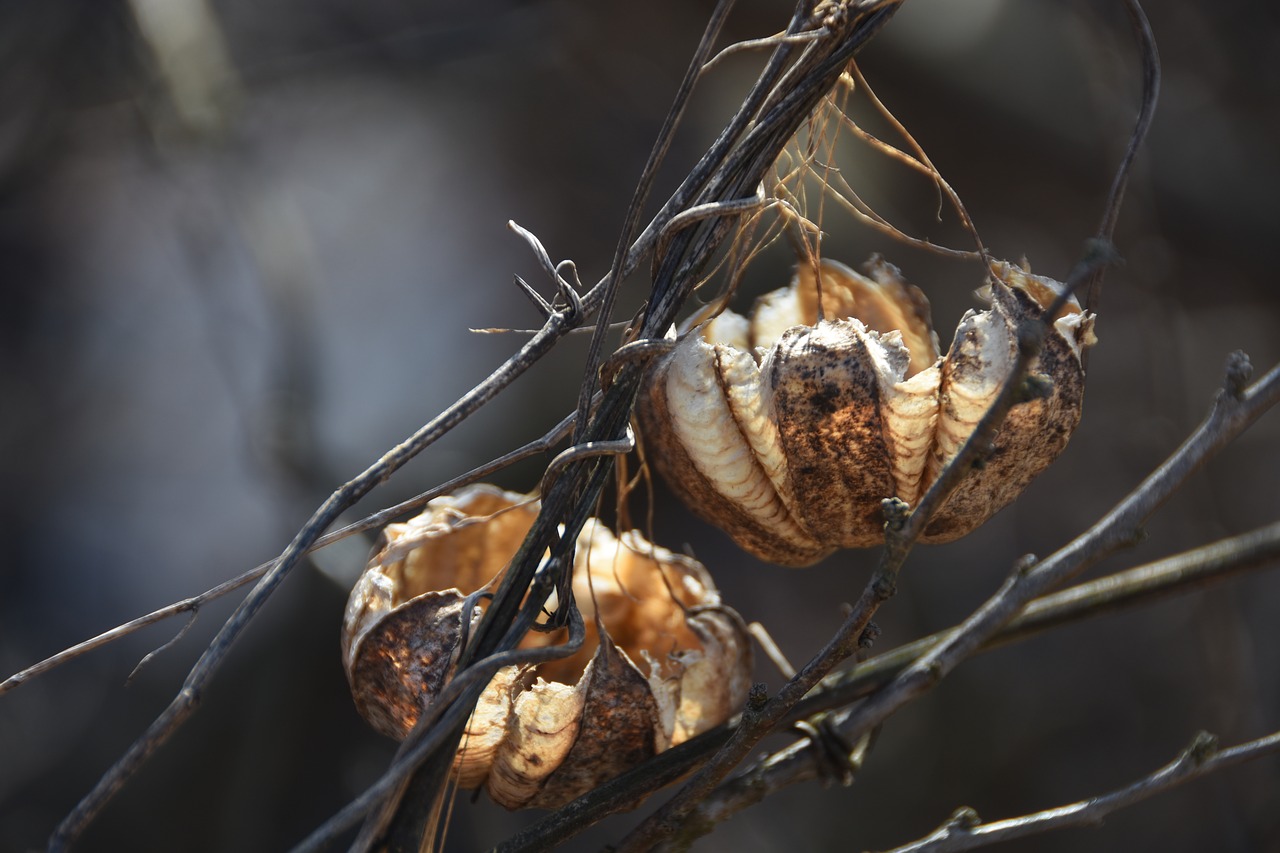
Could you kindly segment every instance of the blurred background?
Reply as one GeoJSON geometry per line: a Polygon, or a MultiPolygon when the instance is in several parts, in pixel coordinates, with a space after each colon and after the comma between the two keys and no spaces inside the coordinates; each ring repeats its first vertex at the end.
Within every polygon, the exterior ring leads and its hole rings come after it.
{"type": "MultiPolygon", "coordinates": [[[[275,556],[328,494],[487,375],[524,337],[468,329],[536,327],[539,318],[510,282],[514,272],[539,281],[531,254],[504,226],[514,218],[594,282],[607,270],[630,192],[712,3],[655,3],[162,0],[4,4],[0,26],[0,520],[0,678],[121,622],[207,588],[275,556]]],[[[1245,349],[1261,372],[1280,360],[1280,292],[1275,283],[1280,122],[1277,13],[1240,0],[1151,6],[1164,63],[1164,96],[1116,235],[1127,264],[1108,275],[1082,423],[1065,455],[1014,505],[962,542],[917,550],[880,622],[882,649],[956,623],[991,593],[1020,554],[1049,554],[1101,516],[1177,445],[1208,409],[1230,350],[1245,349]]],[[[963,803],[991,820],[1046,808],[1125,785],[1170,759],[1202,728],[1233,744],[1280,728],[1280,577],[1262,572],[1195,594],[1073,626],[973,660],[889,723],[853,788],[796,787],[731,820],[697,849],[852,850],[893,846],[929,832],[963,803]]],[[[1093,231],[1137,105],[1139,73],[1125,15],[1115,3],[911,0],[861,57],[865,76],[961,194],[992,251],[1063,278],[1093,231]]],[[[80,850],[271,851],[294,844],[378,777],[394,750],[355,714],[338,658],[344,599],[371,541],[363,538],[323,551],[290,578],[243,637],[197,713],[90,827],[80,850]]],[[[206,605],[188,633],[125,683],[137,662],[183,627],[172,619],[0,696],[0,850],[32,850],[164,706],[234,601],[206,605]]],[[[1112,816],[1104,825],[1007,845],[1004,850],[1280,850],[1280,763],[1271,758],[1224,772],[1112,816]]],[[[805,572],[760,565],[659,491],[654,531],[660,544],[698,554],[745,618],[762,621],[797,664],[827,639],[870,573],[874,552],[844,552],[805,572]]],[[[1110,572],[1259,526],[1280,516],[1280,414],[1272,413],[1208,466],[1150,522],[1147,541],[1095,568],[1110,572]]],[[[363,502],[348,520],[402,500],[541,434],[573,407],[586,339],[579,336],[363,502]]],[[[944,345],[983,277],[974,264],[942,259],[885,239],[832,208],[823,219],[826,255],[855,265],[879,250],[929,293],[944,345]]],[[[967,249],[966,239],[929,184],[865,148],[851,148],[843,174],[875,208],[910,233],[967,249]]],[[[763,55],[740,54],[703,80],[654,194],[664,199],[748,91],[763,55]]],[[[449,847],[467,851],[496,843],[529,821],[481,798],[456,809],[449,847]]],[[[767,36],[786,24],[790,3],[743,0],[730,19],[725,41],[767,36]]],[[[760,292],[784,285],[791,261],[781,245],[754,264],[743,288],[760,292]]],[[[569,849],[596,850],[635,824],[632,814],[596,826],[569,849]]],[[[545,460],[531,461],[496,478],[506,488],[533,489],[545,460]]],[[[628,283],[618,315],[629,318],[648,285],[640,275],[628,283]]]]}

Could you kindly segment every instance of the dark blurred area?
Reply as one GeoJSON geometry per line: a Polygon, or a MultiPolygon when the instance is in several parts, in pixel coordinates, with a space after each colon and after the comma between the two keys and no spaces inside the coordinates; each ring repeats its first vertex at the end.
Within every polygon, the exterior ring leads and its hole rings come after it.
{"type": "MultiPolygon", "coordinates": [[[[0,580],[0,678],[123,621],[203,590],[277,555],[323,498],[487,375],[525,338],[468,329],[536,327],[538,316],[510,282],[513,273],[539,281],[532,255],[504,226],[514,218],[594,282],[606,272],[631,190],[712,3],[516,2],[53,0],[4,4],[0,24],[0,395],[0,580]]],[[[1049,554],[1095,521],[1174,449],[1208,409],[1229,351],[1244,348],[1261,373],[1280,359],[1280,294],[1275,274],[1280,178],[1280,27],[1271,8],[1232,0],[1215,4],[1150,4],[1165,71],[1161,109],[1136,169],[1115,242],[1127,263],[1111,272],[1103,292],[1083,422],[1066,453],[1019,501],[964,541],[917,551],[880,622],[883,649],[956,623],[988,596],[1022,553],[1049,554]]],[[[888,723],[854,787],[796,787],[736,817],[697,848],[750,851],[881,849],[928,833],[962,803],[994,820],[1119,788],[1174,757],[1200,728],[1231,744],[1280,729],[1280,577],[1264,571],[1201,592],[1073,626],[975,659],[888,723]]],[[[862,56],[863,73],[964,199],[992,251],[1064,278],[1093,232],[1135,112],[1141,76],[1120,3],[911,0],[862,56]]],[[[338,635],[346,593],[371,541],[365,537],[320,552],[289,579],[249,629],[190,721],[108,807],[82,840],[81,850],[270,851],[291,846],[376,779],[394,750],[355,714],[339,662],[338,635]]],[[[181,618],[148,629],[0,696],[0,850],[33,850],[168,701],[234,602],[207,605],[186,635],[127,680],[136,663],[182,629],[181,618]]],[[[1280,761],[1238,766],[1116,814],[1099,829],[1069,831],[1004,846],[1004,850],[1280,851],[1280,761]]],[[[823,644],[870,573],[874,552],[844,552],[805,572],[761,565],[659,491],[654,531],[660,544],[697,553],[744,617],[763,622],[796,664],[823,644]]],[[[1145,542],[1092,570],[1114,571],[1265,524],[1280,515],[1280,415],[1272,412],[1194,478],[1151,522],[1145,542]]],[[[541,434],[574,405],[586,340],[579,336],[364,501],[346,520],[400,501],[541,434]]],[[[826,255],[855,264],[879,250],[929,293],[944,344],[981,280],[978,268],[894,243],[832,208],[823,219],[826,255]]],[[[843,174],[876,209],[912,234],[968,248],[953,214],[937,222],[934,187],[866,148],[852,148],[843,174]]],[[[702,82],[654,194],[665,198],[747,92],[763,54],[734,56],[702,82]]],[[[481,800],[456,807],[449,848],[466,851],[497,843],[530,820],[481,800]]],[[[790,4],[743,0],[724,39],[761,38],[785,25],[790,4]]],[[[754,265],[744,286],[758,293],[785,284],[790,261],[781,245],[754,265]]],[[[596,850],[633,826],[635,815],[607,820],[565,849],[596,850]]],[[[506,488],[532,490],[545,460],[534,460],[497,478],[506,488]]],[[[620,317],[639,306],[647,282],[637,274],[624,291],[620,317]]]]}

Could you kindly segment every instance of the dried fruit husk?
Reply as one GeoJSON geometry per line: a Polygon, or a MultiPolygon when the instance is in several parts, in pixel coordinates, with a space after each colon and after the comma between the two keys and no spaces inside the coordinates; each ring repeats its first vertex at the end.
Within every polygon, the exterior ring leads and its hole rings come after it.
{"type": "MultiPolygon", "coordinates": [[[[652,364],[636,410],[650,457],[676,493],[700,516],[725,530],[744,549],[765,560],[789,566],[808,566],[838,548],[871,546],[883,542],[882,500],[895,496],[913,507],[964,443],[1008,376],[1017,353],[1017,325],[1026,318],[1039,319],[1062,286],[1005,263],[992,266],[990,310],[967,312],[945,357],[940,357],[926,297],[883,260],[873,256],[862,275],[834,261],[801,265],[790,287],[762,296],[748,320],[728,311],[683,338],[673,352],[652,364]]],[[[1030,373],[1047,380],[1048,394],[1014,406],[981,467],[968,475],[928,525],[920,541],[938,543],[964,536],[1014,499],[1062,451],[1080,416],[1083,387],[1082,348],[1093,343],[1093,317],[1071,301],[1056,320],[1030,373]]]]}
{"type": "MultiPolygon", "coordinates": [[[[750,648],[740,617],[722,604],[706,570],[698,563],[649,544],[633,531],[617,537],[593,518],[578,538],[572,588],[588,629],[583,649],[572,657],[532,667],[508,667],[498,672],[480,697],[453,765],[463,788],[486,787],[494,800],[509,808],[558,806],[658,753],[728,719],[743,703],[750,679],[750,648]]],[[[397,739],[403,738],[454,671],[465,625],[478,619],[478,611],[464,613],[468,594],[497,583],[537,514],[537,501],[487,486],[475,486],[431,502],[423,514],[403,524],[390,525],[349,598],[343,634],[343,660],[358,709],[377,730],[397,739]]],[[[533,633],[524,646],[563,643],[563,633],[533,633]]]]}

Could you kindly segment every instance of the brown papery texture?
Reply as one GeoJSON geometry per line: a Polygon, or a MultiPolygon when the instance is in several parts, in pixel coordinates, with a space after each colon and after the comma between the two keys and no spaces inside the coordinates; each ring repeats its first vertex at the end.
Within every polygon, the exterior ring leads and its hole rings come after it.
{"type": "MultiPolygon", "coordinates": [[[[633,531],[618,537],[592,518],[578,538],[572,588],[588,629],[582,650],[571,657],[532,667],[508,667],[498,672],[480,698],[453,765],[463,788],[485,787],[494,800],[507,807],[556,807],[669,747],[722,722],[742,707],[750,681],[751,653],[741,618],[722,603],[706,569],[696,562],[651,545],[633,531]]],[[[466,613],[466,596],[497,583],[539,510],[535,499],[481,485],[432,502],[420,517],[389,527],[350,596],[343,632],[343,660],[357,708],[378,731],[402,739],[451,676],[460,652],[464,625],[480,617],[478,602],[466,613]]],[[[563,632],[529,634],[524,647],[564,642],[563,632]]]]}
{"type": "MultiPolygon", "coordinates": [[[[1063,286],[1008,264],[994,264],[988,288],[993,307],[964,315],[947,356],[940,357],[926,296],[880,257],[872,257],[862,274],[832,260],[800,265],[790,287],[762,296],[747,320],[728,312],[686,335],[674,350],[652,365],[636,411],[655,466],[695,513],[726,531],[741,547],[764,560],[790,566],[808,566],[840,547],[871,547],[883,541],[882,500],[895,497],[913,506],[966,442],[1015,364],[1018,323],[1039,319],[1063,286]],[[726,382],[724,365],[732,365],[734,382],[726,382]]],[[[1013,500],[1063,450],[1080,417],[1084,383],[1081,352],[1093,342],[1093,317],[1072,300],[1057,317],[1030,372],[1049,388],[1046,396],[1014,405],[982,464],[964,480],[928,526],[920,541],[940,544],[964,536],[1013,500]]]]}

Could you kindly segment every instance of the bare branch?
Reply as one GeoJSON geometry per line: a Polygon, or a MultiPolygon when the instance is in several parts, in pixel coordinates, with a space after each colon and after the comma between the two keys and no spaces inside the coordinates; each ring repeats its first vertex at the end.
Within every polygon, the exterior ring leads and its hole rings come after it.
{"type": "Polygon", "coordinates": [[[65,850],[140,767],[175,732],[196,709],[204,691],[233,644],[274,591],[340,514],[431,444],[481,408],[541,358],[582,316],[560,311],[549,318],[541,330],[484,381],[348,483],[333,493],[310,518],[279,558],[226,621],[188,675],[176,697],[59,825],[50,840],[50,850],[65,850]]]}
{"type": "Polygon", "coordinates": [[[1034,598],[1067,581],[1110,552],[1136,538],[1145,522],[1197,469],[1280,400],[1280,365],[1252,386],[1240,389],[1238,376],[1245,368],[1248,359],[1238,352],[1229,357],[1226,386],[1219,394],[1206,420],[1165,462],[1094,526],[1041,563],[1019,565],[999,589],[958,628],[886,686],[853,709],[842,713],[838,724],[845,737],[855,738],[878,725],[904,704],[926,693],[943,677],[988,642],[1034,598]]]}
{"type": "MultiPolygon", "coordinates": [[[[1108,241],[1112,239],[1134,160],[1150,129],[1159,95],[1161,79],[1160,60],[1154,34],[1139,0],[1121,0],[1130,18],[1134,34],[1140,48],[1143,73],[1143,91],[1138,115],[1124,154],[1114,176],[1098,232],[1098,238],[1108,241]]],[[[1100,275],[1093,275],[1086,288],[1084,303],[1088,310],[1097,312],[1102,282],[1100,275]]]]}
{"type": "MultiPolygon", "coordinates": [[[[1145,602],[1173,592],[1188,590],[1246,568],[1256,567],[1280,557],[1280,525],[1279,521],[1264,528],[1034,600],[1018,616],[979,646],[983,650],[1020,640],[1068,622],[1117,608],[1145,602]]],[[[543,818],[497,848],[503,852],[546,850],[607,816],[625,810],[704,763],[708,755],[722,747],[734,732],[725,725],[666,752],[543,818]]],[[[842,674],[827,678],[820,688],[800,702],[780,721],[791,722],[827,709],[843,706],[877,690],[963,629],[963,625],[930,636],[871,659],[842,674]]],[[[1233,399],[1248,401],[1249,411],[1239,412],[1229,425],[1212,413],[1206,422],[1159,470],[1167,469],[1184,456],[1211,423],[1224,432],[1216,437],[1204,458],[1217,451],[1280,399],[1280,366],[1249,389],[1241,389],[1233,399]]],[[[811,761],[784,751],[768,769],[770,786],[778,787],[818,777],[811,761]]],[[[1108,515],[1109,519],[1147,487],[1147,482],[1108,515]]],[[[858,730],[845,725],[841,734],[855,740],[858,730]]],[[[1212,412],[1220,411],[1221,399],[1212,412]]]]}
{"type": "Polygon", "coordinates": [[[1212,772],[1265,756],[1280,753],[1280,732],[1226,749],[1218,749],[1216,736],[1201,731],[1176,759],[1148,776],[1126,787],[1083,801],[1017,818],[983,824],[972,809],[962,808],[927,838],[894,849],[891,853],[955,853],[1057,829],[1076,826],[1096,826],[1109,814],[1212,772]]]}
{"type": "MultiPolygon", "coordinates": [[[[1189,592],[1245,569],[1273,562],[1280,557],[1280,520],[1266,527],[1033,600],[1022,612],[979,650],[984,651],[1028,638],[1063,625],[1180,592],[1189,592]]],[[[756,762],[742,774],[730,780],[698,804],[689,821],[693,825],[712,827],[777,791],[794,784],[823,778],[824,760],[820,750],[809,740],[802,740],[756,762]]],[[[851,702],[876,690],[955,631],[951,628],[900,647],[825,681],[822,690],[798,705],[796,711],[826,709],[851,702]]],[[[844,742],[845,732],[835,732],[844,742]]]]}
{"type": "Polygon", "coordinates": [[[704,75],[728,56],[751,50],[766,49],[775,47],[781,44],[797,44],[815,40],[826,37],[829,33],[826,28],[795,34],[783,33],[766,37],[746,40],[732,44],[722,50],[704,64],[700,70],[704,75]]]}
{"type": "MultiPolygon", "coordinates": [[[[72,660],[173,616],[183,613],[196,614],[204,604],[222,597],[260,578],[275,566],[279,560],[272,560],[195,596],[165,606],[66,649],[9,677],[0,684],[0,695],[72,660]]],[[[423,493],[321,537],[306,549],[307,554],[359,533],[380,528],[397,516],[422,507],[431,500],[489,476],[525,458],[549,451],[568,435],[574,417],[572,413],[540,438],[423,493]]],[[[183,635],[185,628],[157,652],[168,647],[183,635]]]]}

